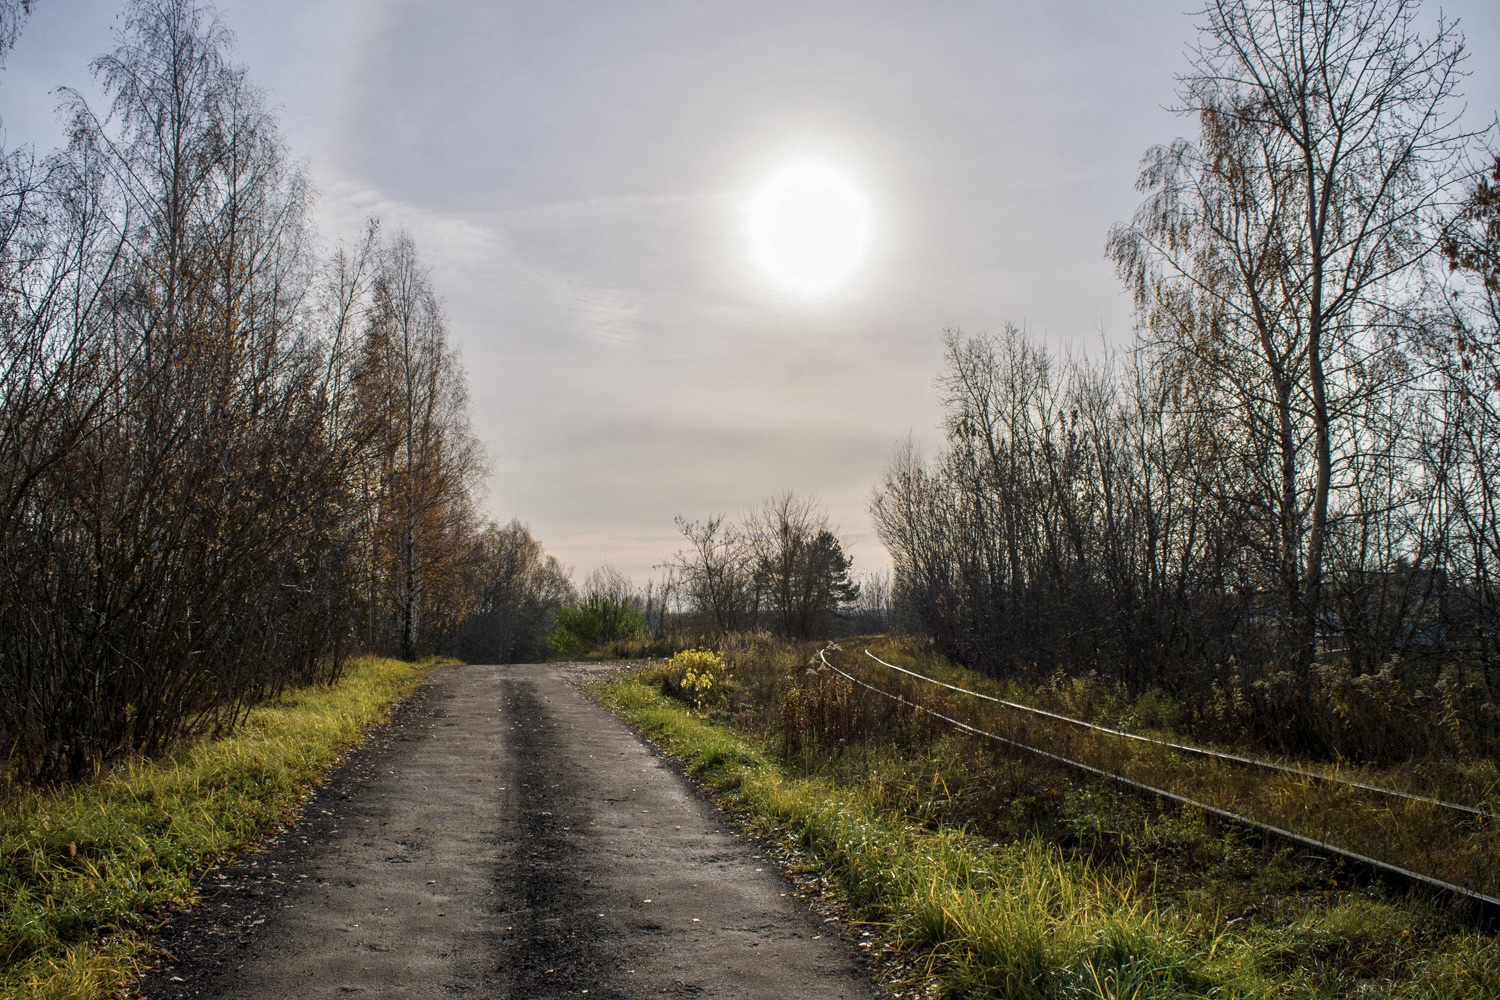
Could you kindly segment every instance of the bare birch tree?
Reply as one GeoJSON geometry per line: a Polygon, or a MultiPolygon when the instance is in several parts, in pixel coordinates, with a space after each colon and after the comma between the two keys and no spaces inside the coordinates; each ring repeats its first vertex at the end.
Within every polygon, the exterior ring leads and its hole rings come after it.
{"type": "Polygon", "coordinates": [[[1164,361],[1193,386],[1188,396],[1228,438],[1217,448],[1235,470],[1247,516],[1272,527],[1259,544],[1282,593],[1282,615],[1302,617],[1304,651],[1324,610],[1323,589],[1331,534],[1340,515],[1335,492],[1360,470],[1355,460],[1363,445],[1359,416],[1408,376],[1390,323],[1414,268],[1439,247],[1435,218],[1455,178],[1463,141],[1452,99],[1461,78],[1462,37],[1445,21],[1426,39],[1416,29],[1417,4],[1406,0],[1298,0],[1292,3],[1216,0],[1203,10],[1202,36],[1180,90],[1184,112],[1198,116],[1200,136],[1148,151],[1138,187],[1149,194],[1132,224],[1115,228],[1108,246],[1164,361]]]}

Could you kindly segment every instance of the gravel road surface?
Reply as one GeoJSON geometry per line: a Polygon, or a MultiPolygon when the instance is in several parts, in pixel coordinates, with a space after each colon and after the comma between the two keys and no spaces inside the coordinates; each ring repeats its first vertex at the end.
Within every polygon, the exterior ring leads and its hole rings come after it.
{"type": "Polygon", "coordinates": [[[753,842],[733,835],[720,816],[659,755],[576,687],[588,666],[444,667],[308,801],[299,822],[260,852],[205,876],[202,907],[175,920],[163,941],[169,957],[139,984],[143,997],[311,998],[356,996],[504,998],[714,996],[746,998],[871,998],[877,993],[856,949],[829,932],[753,842]]]}

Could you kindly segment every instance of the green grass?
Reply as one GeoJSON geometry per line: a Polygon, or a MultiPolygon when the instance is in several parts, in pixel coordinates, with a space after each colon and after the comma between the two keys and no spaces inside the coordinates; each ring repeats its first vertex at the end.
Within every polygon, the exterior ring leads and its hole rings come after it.
{"type": "Polygon", "coordinates": [[[1045,772],[1006,773],[1007,764],[967,738],[942,736],[915,749],[897,724],[880,727],[888,742],[827,745],[791,753],[767,699],[809,684],[803,651],[761,651],[759,668],[730,658],[737,687],[706,718],[662,693],[660,671],[614,677],[595,686],[598,697],[686,765],[690,774],[755,831],[784,843],[815,884],[827,884],[887,950],[889,977],[905,995],[1013,998],[1070,997],[1338,997],[1352,995],[1424,998],[1500,997],[1500,951],[1492,937],[1467,930],[1425,904],[1338,883],[1325,866],[1212,830],[1199,818],[1168,812],[1045,772]]]}
{"type": "Polygon", "coordinates": [[[113,995],[125,987],[151,953],[150,932],[171,912],[195,903],[197,878],[213,863],[246,850],[288,819],[313,784],[425,677],[430,666],[363,657],[352,661],[338,685],[297,690],[256,708],[231,736],[196,742],[161,760],[127,762],[90,783],[50,790],[10,789],[0,801],[0,997],[85,998],[113,995]]]}

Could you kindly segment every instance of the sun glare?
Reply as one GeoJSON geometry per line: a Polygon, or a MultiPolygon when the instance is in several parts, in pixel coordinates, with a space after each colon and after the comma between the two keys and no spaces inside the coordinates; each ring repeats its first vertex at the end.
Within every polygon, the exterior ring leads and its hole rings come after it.
{"type": "Polygon", "coordinates": [[[778,285],[796,294],[811,296],[830,291],[850,276],[865,254],[870,237],[870,217],[867,203],[848,175],[833,167],[819,162],[802,162],[787,167],[770,176],[752,195],[746,206],[751,253],[758,266],[778,285]]]}

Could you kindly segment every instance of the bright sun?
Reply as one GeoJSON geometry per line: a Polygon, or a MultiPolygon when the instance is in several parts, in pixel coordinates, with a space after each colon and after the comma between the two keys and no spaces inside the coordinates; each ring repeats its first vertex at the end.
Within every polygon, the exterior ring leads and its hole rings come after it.
{"type": "Polygon", "coordinates": [[[811,296],[829,291],[848,277],[864,257],[870,237],[870,215],[865,199],[847,175],[833,167],[819,162],[802,162],[786,167],[771,176],[754,192],[746,206],[751,252],[756,262],[775,283],[796,294],[811,296]]]}

